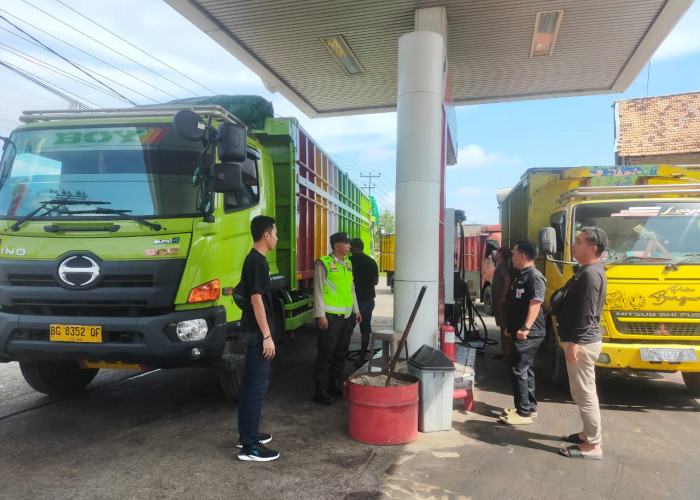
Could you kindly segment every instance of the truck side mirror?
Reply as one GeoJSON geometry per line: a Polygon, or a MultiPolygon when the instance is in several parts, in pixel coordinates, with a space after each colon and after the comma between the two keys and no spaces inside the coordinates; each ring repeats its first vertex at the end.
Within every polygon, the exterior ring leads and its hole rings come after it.
{"type": "Polygon", "coordinates": [[[241,166],[239,164],[225,163],[218,163],[212,166],[213,182],[213,191],[219,193],[235,192],[241,190],[243,186],[241,166]]]}
{"type": "Polygon", "coordinates": [[[236,163],[244,161],[247,155],[246,147],[247,131],[246,126],[224,122],[219,125],[217,139],[218,153],[218,157],[221,162],[228,163],[236,163]]]}
{"type": "Polygon", "coordinates": [[[538,237],[539,241],[539,249],[540,253],[544,253],[546,255],[551,255],[555,254],[557,250],[556,237],[556,232],[554,228],[550,227],[543,227],[539,229],[538,237]]]}
{"type": "Polygon", "coordinates": [[[191,110],[184,109],[177,112],[173,118],[173,127],[177,134],[183,138],[190,141],[195,142],[201,141],[204,137],[206,135],[207,127],[205,123],[199,115],[191,110]]]}

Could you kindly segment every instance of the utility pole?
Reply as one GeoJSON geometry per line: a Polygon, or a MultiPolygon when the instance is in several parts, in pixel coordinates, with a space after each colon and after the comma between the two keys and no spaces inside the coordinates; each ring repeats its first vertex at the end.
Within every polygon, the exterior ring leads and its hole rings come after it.
{"type": "Polygon", "coordinates": [[[360,178],[361,177],[369,178],[368,184],[361,187],[368,190],[367,191],[368,196],[371,196],[371,190],[376,186],[372,184],[372,178],[379,178],[381,175],[381,173],[375,174],[370,173],[369,175],[360,174],[360,178]]]}

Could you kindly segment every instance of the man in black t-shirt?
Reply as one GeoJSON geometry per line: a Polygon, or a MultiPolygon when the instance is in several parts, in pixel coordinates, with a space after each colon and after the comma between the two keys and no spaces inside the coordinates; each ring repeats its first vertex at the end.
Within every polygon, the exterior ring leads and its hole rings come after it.
{"type": "Polygon", "coordinates": [[[364,252],[364,242],[359,238],[355,238],[351,240],[351,254],[349,258],[352,264],[355,290],[358,303],[359,311],[362,317],[360,324],[361,342],[361,347],[358,359],[354,362],[357,367],[361,366],[365,362],[365,357],[369,342],[369,337],[372,330],[371,325],[372,312],[375,306],[375,287],[378,283],[378,268],[376,262],[364,252]]]}
{"type": "Polygon", "coordinates": [[[518,241],[512,252],[512,264],[519,272],[513,281],[508,296],[507,329],[505,333],[512,341],[511,375],[515,407],[506,409],[499,420],[504,423],[514,425],[531,424],[537,415],[537,401],[535,395],[535,384],[534,361],[536,353],[546,334],[544,314],[541,307],[545,295],[546,279],[535,267],[534,262],[538,252],[536,245],[530,241],[518,241]]]}
{"type": "Polygon", "coordinates": [[[259,433],[259,422],[263,400],[268,388],[270,376],[270,361],[275,355],[275,345],[271,335],[272,297],[270,287],[269,266],[265,256],[267,252],[275,248],[277,241],[277,231],[274,218],[266,216],[257,216],[251,220],[251,232],[254,242],[254,246],[246,257],[243,264],[241,278],[245,294],[250,297],[251,307],[243,310],[241,322],[245,335],[246,344],[245,365],[239,393],[238,418],[240,438],[237,446],[241,448],[237,458],[247,461],[270,461],[279,458],[279,453],[263,445],[271,440],[270,434],[259,433]]]}

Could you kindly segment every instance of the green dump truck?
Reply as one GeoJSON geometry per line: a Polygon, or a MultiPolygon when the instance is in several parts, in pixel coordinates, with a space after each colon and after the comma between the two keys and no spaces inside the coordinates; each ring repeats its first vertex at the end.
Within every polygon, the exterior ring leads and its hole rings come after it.
{"type": "Polygon", "coordinates": [[[370,199],[342,172],[292,118],[273,117],[271,104],[261,98],[218,96],[211,99],[160,106],[102,110],[26,111],[20,119],[25,123],[5,138],[0,170],[0,362],[18,361],[26,381],[39,392],[60,396],[81,391],[101,368],[145,369],[190,366],[215,366],[225,394],[236,398],[245,348],[240,327],[241,312],[232,299],[232,290],[239,281],[242,262],[251,247],[250,220],[259,213],[276,217],[279,239],[277,250],[267,253],[277,308],[274,335],[277,342],[312,318],[313,262],[328,251],[328,235],[340,230],[363,239],[370,249],[370,199]]]}

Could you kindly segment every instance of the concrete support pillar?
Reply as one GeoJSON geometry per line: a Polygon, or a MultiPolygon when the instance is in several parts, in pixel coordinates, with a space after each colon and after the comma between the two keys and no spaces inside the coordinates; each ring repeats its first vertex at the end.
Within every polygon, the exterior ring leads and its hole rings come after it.
{"type": "Polygon", "coordinates": [[[408,341],[409,355],[425,344],[437,348],[439,265],[439,235],[442,146],[443,139],[442,108],[446,74],[446,64],[443,35],[432,31],[415,31],[402,36],[399,41],[397,122],[396,223],[394,329],[404,330],[421,287],[426,284],[427,290],[420,309],[411,329],[408,341]]]}

